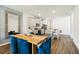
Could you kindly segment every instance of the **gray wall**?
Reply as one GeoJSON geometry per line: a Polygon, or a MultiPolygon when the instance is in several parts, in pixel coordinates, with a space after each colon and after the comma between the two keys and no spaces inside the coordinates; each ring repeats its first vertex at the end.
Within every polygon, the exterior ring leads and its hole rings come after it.
{"type": "Polygon", "coordinates": [[[7,42],[8,40],[6,42],[5,37],[5,13],[6,11],[11,12],[15,14],[20,16],[21,21],[20,26],[20,30],[22,34],[23,30],[23,19],[22,21],[23,17],[22,19],[22,13],[15,10],[11,9],[1,6],[0,7],[0,44],[7,42]]]}

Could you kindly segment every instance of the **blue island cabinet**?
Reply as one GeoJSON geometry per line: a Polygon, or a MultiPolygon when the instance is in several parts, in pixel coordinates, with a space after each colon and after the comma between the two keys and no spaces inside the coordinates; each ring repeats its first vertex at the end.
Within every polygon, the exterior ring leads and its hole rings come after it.
{"type": "Polygon", "coordinates": [[[10,36],[10,47],[11,53],[16,54],[18,54],[18,50],[17,43],[17,38],[16,38],[12,36],[10,36]]]}
{"type": "MultiPolygon", "coordinates": [[[[49,35],[48,38],[44,39],[44,41],[42,41],[42,42],[38,44],[36,44],[32,43],[35,42],[35,39],[34,41],[32,40],[34,42],[32,42],[27,41],[26,37],[24,40],[24,38],[22,39],[18,37],[14,36],[10,36],[10,42],[11,52],[15,54],[30,54],[34,53],[41,54],[50,54],[51,52],[51,37],[49,35]],[[41,45],[40,46],[40,44],[41,44],[41,45]]],[[[20,37],[21,37],[21,36],[20,35],[20,37]]],[[[31,39],[31,38],[30,37],[30,39],[31,39]]]]}
{"type": "Polygon", "coordinates": [[[31,54],[32,53],[31,50],[32,49],[31,46],[33,44],[26,42],[28,41],[21,39],[13,37],[15,36],[10,36],[10,48],[12,53],[15,54],[31,54]]]}
{"type": "Polygon", "coordinates": [[[38,47],[38,54],[50,54],[51,52],[51,37],[47,37],[49,38],[38,47]]]}
{"type": "Polygon", "coordinates": [[[27,41],[22,39],[18,39],[17,42],[18,46],[17,44],[18,48],[18,53],[21,54],[31,54],[32,52],[31,51],[32,47],[31,49],[31,43],[27,42],[27,41]]]}

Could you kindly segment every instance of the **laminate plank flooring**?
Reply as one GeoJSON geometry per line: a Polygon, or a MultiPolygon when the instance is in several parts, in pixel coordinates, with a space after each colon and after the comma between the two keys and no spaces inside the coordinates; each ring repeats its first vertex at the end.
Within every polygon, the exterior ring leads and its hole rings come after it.
{"type": "Polygon", "coordinates": [[[54,54],[78,54],[79,52],[73,41],[74,40],[69,37],[70,36],[64,35],[60,35],[60,38],[58,39],[54,39],[52,42],[52,46],[51,53],[54,54]]]}
{"type": "MultiPolygon", "coordinates": [[[[60,35],[60,38],[58,39],[53,39],[52,41],[51,50],[51,54],[78,54],[79,52],[73,41],[74,40],[69,37],[70,36],[64,35],[60,35]]],[[[0,46],[0,54],[11,54],[10,49],[9,43],[8,45],[2,46],[0,46]]]]}
{"type": "Polygon", "coordinates": [[[8,43],[7,45],[1,46],[0,47],[0,54],[10,54],[10,47],[8,43]]]}

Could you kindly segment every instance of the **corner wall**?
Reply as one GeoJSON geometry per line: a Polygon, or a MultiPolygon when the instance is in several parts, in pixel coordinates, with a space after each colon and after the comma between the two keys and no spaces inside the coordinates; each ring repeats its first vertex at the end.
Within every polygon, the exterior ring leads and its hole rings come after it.
{"type": "Polygon", "coordinates": [[[76,6],[76,7],[73,13],[74,14],[73,19],[73,35],[74,37],[73,36],[74,40],[73,40],[79,50],[79,6],[76,6]]]}

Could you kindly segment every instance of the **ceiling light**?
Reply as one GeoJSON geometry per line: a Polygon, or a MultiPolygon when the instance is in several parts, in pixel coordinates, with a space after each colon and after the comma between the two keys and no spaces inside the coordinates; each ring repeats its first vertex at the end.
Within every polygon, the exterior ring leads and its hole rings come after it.
{"type": "Polygon", "coordinates": [[[38,16],[41,16],[40,12],[39,14],[38,12],[38,16]]]}
{"type": "Polygon", "coordinates": [[[56,10],[52,10],[52,13],[55,14],[56,12],[56,10]]]}

